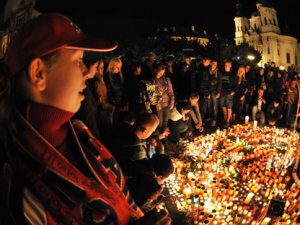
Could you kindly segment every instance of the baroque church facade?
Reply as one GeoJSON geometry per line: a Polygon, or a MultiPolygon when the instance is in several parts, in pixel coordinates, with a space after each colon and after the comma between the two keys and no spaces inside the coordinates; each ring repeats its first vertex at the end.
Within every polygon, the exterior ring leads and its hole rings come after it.
{"type": "Polygon", "coordinates": [[[34,9],[36,2],[36,0],[5,0],[0,2],[0,9],[4,9],[0,12],[0,59],[2,59],[6,50],[8,44],[11,37],[20,25],[21,25],[30,19],[40,14],[39,12],[34,9]]]}
{"type": "Polygon", "coordinates": [[[257,1],[256,6],[257,10],[251,14],[251,18],[246,17],[243,11],[243,5],[238,0],[236,6],[236,15],[234,19],[235,25],[235,42],[237,46],[243,43],[247,43],[256,50],[261,53],[262,59],[259,63],[259,66],[262,66],[274,64],[281,69],[286,70],[290,67],[297,68],[297,71],[300,71],[299,59],[300,55],[300,46],[297,42],[297,39],[292,36],[290,36],[287,30],[280,28],[276,10],[271,5],[267,0],[261,0],[257,1]]]}

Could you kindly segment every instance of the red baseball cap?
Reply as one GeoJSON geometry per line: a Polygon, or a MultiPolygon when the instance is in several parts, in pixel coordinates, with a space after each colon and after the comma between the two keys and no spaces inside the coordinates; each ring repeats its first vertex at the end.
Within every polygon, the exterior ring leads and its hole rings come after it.
{"type": "Polygon", "coordinates": [[[7,67],[8,72],[10,75],[14,75],[19,71],[33,59],[39,57],[41,57],[61,48],[76,49],[101,52],[108,52],[117,48],[118,42],[89,37],[87,37],[77,25],[65,16],[58,13],[44,13],[30,20],[21,26],[12,37],[10,41],[4,56],[4,61],[7,67]]]}

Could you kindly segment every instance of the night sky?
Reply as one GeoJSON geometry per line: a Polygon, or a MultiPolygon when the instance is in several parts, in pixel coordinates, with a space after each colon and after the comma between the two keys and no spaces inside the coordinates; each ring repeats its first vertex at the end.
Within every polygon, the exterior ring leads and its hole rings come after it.
{"type": "MultiPolygon", "coordinates": [[[[151,34],[159,27],[170,26],[195,26],[195,30],[204,31],[228,38],[234,38],[234,18],[236,14],[235,7],[237,0],[218,0],[196,1],[180,1],[180,5],[175,1],[159,1],[155,0],[145,1],[122,1],[118,2],[109,0],[105,1],[101,0],[85,0],[80,2],[72,0],[53,0],[49,1],[41,0],[37,0],[36,9],[42,12],[59,12],[65,14],[80,26],[85,33],[90,34],[117,39],[135,36],[151,34]]],[[[270,0],[270,2],[277,12],[277,16],[281,27],[287,26],[293,36],[300,40],[300,31],[298,23],[300,12],[300,0],[270,0]]],[[[256,11],[256,0],[240,0],[244,7],[245,14],[249,18],[252,12],[256,11]]]]}

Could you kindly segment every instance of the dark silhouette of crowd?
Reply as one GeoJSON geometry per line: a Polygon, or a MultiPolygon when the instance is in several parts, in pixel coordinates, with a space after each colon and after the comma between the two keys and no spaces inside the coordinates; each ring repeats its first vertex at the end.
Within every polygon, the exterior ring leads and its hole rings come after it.
{"type": "MultiPolygon", "coordinates": [[[[106,69],[104,73],[104,79],[110,87],[108,93],[108,99],[112,99],[116,96],[120,97],[126,106],[126,110],[122,110],[122,117],[119,110],[115,110],[111,128],[107,130],[107,126],[99,127],[100,133],[107,134],[122,122],[127,121],[130,117],[138,115],[142,112],[154,113],[159,117],[159,123],[155,131],[156,137],[160,147],[179,143],[185,138],[189,138],[202,132],[210,131],[217,127],[227,128],[238,123],[245,123],[245,117],[249,117],[249,122],[257,120],[260,127],[278,125],[278,121],[285,121],[279,124],[291,129],[294,128],[295,114],[293,109],[298,101],[298,86],[294,84],[298,81],[298,74],[293,66],[282,71],[272,63],[263,67],[256,66],[249,63],[240,63],[229,60],[219,62],[212,57],[201,57],[193,58],[187,55],[178,56],[170,55],[157,57],[152,51],[143,58],[130,53],[119,59],[118,71],[113,74],[106,69]],[[182,114],[181,119],[175,122],[170,116],[182,106],[182,102],[187,100],[193,95],[197,96],[192,106],[185,106],[191,109],[182,114]],[[118,77],[119,82],[113,89],[110,81],[112,76],[118,77]],[[157,138],[159,134],[166,132],[170,134],[157,138]],[[197,110],[197,117],[195,117],[195,106],[197,110]],[[122,94],[117,90],[122,90],[122,94]]],[[[100,135],[100,139],[105,143],[114,135],[100,135]]],[[[113,58],[106,58],[106,67],[112,63],[113,58]]],[[[117,108],[120,106],[112,101],[108,101],[117,108]]],[[[97,108],[101,111],[101,107],[97,108]]]]}

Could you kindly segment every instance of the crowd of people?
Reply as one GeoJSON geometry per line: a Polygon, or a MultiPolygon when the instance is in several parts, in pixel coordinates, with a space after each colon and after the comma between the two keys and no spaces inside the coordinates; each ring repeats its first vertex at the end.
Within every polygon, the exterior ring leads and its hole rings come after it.
{"type": "MultiPolygon", "coordinates": [[[[299,77],[295,67],[291,66],[284,70],[277,67],[272,63],[259,67],[248,62],[244,63],[240,63],[230,60],[219,62],[212,57],[200,57],[192,60],[190,56],[186,56],[182,59],[179,57],[167,56],[164,58],[159,58],[152,63],[154,69],[156,64],[164,64],[167,66],[165,72],[165,80],[170,80],[175,98],[175,108],[179,102],[181,102],[198,93],[199,95],[197,102],[199,106],[199,113],[201,118],[197,117],[199,122],[191,119],[192,125],[191,129],[199,129],[199,123],[202,131],[204,127],[220,125],[225,128],[235,124],[244,122],[246,116],[249,116],[250,120],[258,120],[261,126],[268,125],[273,126],[280,119],[284,119],[287,127],[293,124],[295,114],[294,113],[297,108],[298,97],[299,93],[297,84],[299,77]],[[277,105],[276,103],[280,103],[275,108],[278,115],[274,115],[274,104],[277,105]]],[[[143,81],[144,77],[152,75],[144,72],[145,63],[137,58],[137,63],[141,65],[141,71],[140,80],[143,81]]],[[[127,74],[125,70],[123,72],[125,79],[124,85],[126,86],[126,80],[127,74]]],[[[170,108],[172,109],[174,100],[171,92],[172,99],[170,108]]],[[[188,116],[196,111],[191,110],[188,116]]]]}
{"type": "MultiPolygon", "coordinates": [[[[146,57],[136,56],[131,52],[130,57],[118,58],[115,73],[103,72],[104,81],[108,87],[107,91],[108,101],[116,107],[110,128],[105,126],[99,126],[100,132],[99,138],[105,143],[107,138],[102,136],[122,121],[129,120],[144,111],[156,114],[160,120],[155,133],[171,133],[164,137],[160,136],[156,141],[176,144],[186,137],[191,137],[195,131],[203,132],[205,128],[218,126],[225,128],[238,123],[243,123],[247,115],[250,121],[258,120],[259,126],[273,126],[280,120],[284,120],[284,125],[288,128],[295,128],[295,120],[298,107],[297,105],[299,93],[297,84],[298,80],[298,74],[293,66],[284,71],[272,64],[261,67],[245,63],[239,63],[229,60],[220,63],[212,57],[201,57],[193,59],[189,56],[176,57],[169,55],[162,57],[156,57],[155,53],[151,52],[146,57]],[[119,104],[113,102],[117,95],[119,99],[119,104]]],[[[105,67],[111,64],[114,58],[105,58],[105,67]]]]}
{"type": "Polygon", "coordinates": [[[1,125],[0,158],[1,171],[0,182],[0,196],[2,213],[0,222],[8,221],[12,224],[135,224],[158,224],[164,225],[171,224],[171,219],[166,210],[156,210],[161,201],[176,202],[175,196],[162,196],[164,181],[175,171],[171,157],[166,154],[165,148],[169,145],[181,143],[185,138],[193,138],[195,131],[202,133],[207,127],[221,126],[227,128],[234,124],[244,122],[245,116],[249,116],[250,120],[257,120],[261,126],[265,125],[274,126],[280,118],[284,118],[287,126],[294,127],[299,107],[298,73],[292,68],[284,72],[274,66],[256,67],[250,64],[237,64],[230,60],[219,62],[212,57],[201,57],[194,59],[187,55],[182,58],[169,55],[158,59],[153,52],[144,57],[128,54],[126,58],[112,57],[106,58],[104,54],[117,48],[118,43],[113,41],[89,39],[76,25],[65,16],[54,13],[42,14],[23,25],[11,39],[5,54],[1,75],[0,110],[1,125]]]}

